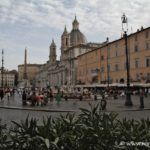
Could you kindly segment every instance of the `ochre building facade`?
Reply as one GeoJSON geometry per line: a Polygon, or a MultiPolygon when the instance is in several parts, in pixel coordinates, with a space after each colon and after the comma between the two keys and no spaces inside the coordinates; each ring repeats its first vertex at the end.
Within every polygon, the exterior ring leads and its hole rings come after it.
{"type": "MultiPolygon", "coordinates": [[[[36,75],[39,73],[40,69],[40,67],[43,65],[39,64],[27,64],[26,67],[27,71],[26,69],[27,74],[27,78],[31,84],[34,84],[36,75]]],[[[19,83],[23,81],[24,77],[24,64],[20,65],[18,65],[18,74],[19,78],[18,79],[19,83]]]]}
{"type": "MultiPolygon", "coordinates": [[[[125,43],[125,39],[123,37],[119,39],[111,42],[107,41],[107,44],[84,54],[78,56],[78,61],[77,80],[82,84],[99,84],[104,83],[102,84],[113,83],[126,83],[127,78],[126,59],[125,43]]],[[[128,47],[129,60],[130,72],[130,79],[131,83],[149,83],[150,81],[150,27],[145,29],[144,30],[142,26],[141,29],[136,32],[129,35],[128,35],[127,39],[128,47]]]]}

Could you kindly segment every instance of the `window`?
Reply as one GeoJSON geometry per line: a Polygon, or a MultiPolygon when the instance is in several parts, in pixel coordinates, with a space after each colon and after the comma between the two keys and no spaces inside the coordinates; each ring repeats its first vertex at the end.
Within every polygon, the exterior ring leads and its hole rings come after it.
{"type": "Polygon", "coordinates": [[[147,73],[147,80],[150,80],[150,73],[147,73]]]}
{"type": "Polygon", "coordinates": [[[116,49],[118,47],[118,43],[116,41],[115,45],[116,49]]]}
{"type": "Polygon", "coordinates": [[[136,34],[135,37],[135,41],[139,40],[138,39],[136,34]]]}
{"type": "Polygon", "coordinates": [[[135,45],[134,49],[136,53],[137,52],[140,51],[138,49],[138,45],[135,45]]]}
{"type": "Polygon", "coordinates": [[[139,68],[139,59],[136,59],[135,62],[135,68],[139,68]]]}
{"type": "Polygon", "coordinates": [[[150,43],[146,42],[145,47],[147,49],[149,49],[149,44],[150,43]]]}
{"type": "Polygon", "coordinates": [[[115,71],[119,71],[119,65],[117,64],[115,64],[115,71]]]}
{"type": "Polygon", "coordinates": [[[102,60],[104,60],[104,56],[102,54],[101,59],[102,60]]]}
{"type": "Polygon", "coordinates": [[[146,67],[150,67],[150,57],[147,57],[146,60],[146,67]]]}
{"type": "Polygon", "coordinates": [[[149,36],[149,32],[147,30],[145,33],[145,38],[148,38],[149,36]]]}
{"type": "Polygon", "coordinates": [[[115,55],[117,58],[118,54],[117,49],[115,52],[115,55]]]}
{"type": "Polygon", "coordinates": [[[68,46],[68,38],[66,38],[66,46],[68,46]]]}
{"type": "Polygon", "coordinates": [[[101,72],[104,72],[104,67],[101,67],[101,72]]]}
{"type": "Polygon", "coordinates": [[[139,74],[136,74],[136,80],[139,80],[139,74]]]}

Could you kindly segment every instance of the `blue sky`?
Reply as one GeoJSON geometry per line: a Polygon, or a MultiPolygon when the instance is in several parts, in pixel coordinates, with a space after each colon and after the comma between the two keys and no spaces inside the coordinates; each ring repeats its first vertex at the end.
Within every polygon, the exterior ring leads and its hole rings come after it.
{"type": "MultiPolygon", "coordinates": [[[[24,63],[24,50],[27,46],[28,54],[28,63],[44,63],[48,60],[49,54],[49,46],[53,38],[55,40],[57,47],[57,60],[60,56],[60,51],[61,35],[64,29],[65,24],[70,32],[72,28],[72,22],[75,16],[76,15],[80,25],[79,27],[81,31],[86,37],[89,42],[101,42],[105,41],[106,37],[109,37],[110,41],[120,38],[121,34],[121,17],[124,11],[128,18],[129,24],[128,22],[129,33],[134,32],[142,26],[145,28],[150,26],[149,19],[150,21],[150,1],[148,0],[86,0],[0,0],[0,51],[3,47],[4,51],[4,61],[5,68],[10,69],[17,69],[17,65],[24,63]]],[[[1,59],[1,53],[0,56],[1,59]]]]}

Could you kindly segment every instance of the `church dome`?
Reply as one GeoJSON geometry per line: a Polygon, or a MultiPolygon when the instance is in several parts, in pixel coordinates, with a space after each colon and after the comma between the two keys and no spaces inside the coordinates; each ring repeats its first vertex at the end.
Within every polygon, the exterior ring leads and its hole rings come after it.
{"type": "Polygon", "coordinates": [[[80,32],[79,28],[79,24],[76,18],[76,17],[75,15],[75,19],[72,24],[73,28],[70,34],[70,46],[74,46],[78,44],[82,44],[87,43],[87,41],[85,37],[82,32],[80,32]]]}
{"type": "Polygon", "coordinates": [[[73,46],[77,45],[78,44],[83,44],[87,42],[85,36],[81,33],[79,29],[75,29],[77,30],[72,30],[70,34],[70,45],[73,46]]]}

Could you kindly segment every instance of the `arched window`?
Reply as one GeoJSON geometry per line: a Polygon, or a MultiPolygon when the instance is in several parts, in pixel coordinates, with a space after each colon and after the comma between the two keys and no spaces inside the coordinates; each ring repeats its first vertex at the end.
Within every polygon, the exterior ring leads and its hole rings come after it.
{"type": "Polygon", "coordinates": [[[66,46],[68,46],[68,38],[66,38],[66,46]]]}

